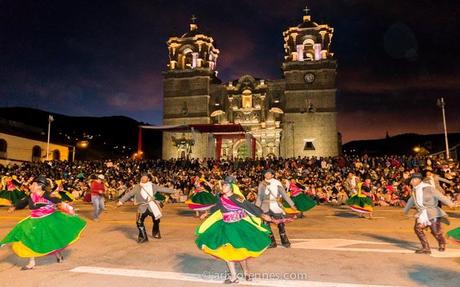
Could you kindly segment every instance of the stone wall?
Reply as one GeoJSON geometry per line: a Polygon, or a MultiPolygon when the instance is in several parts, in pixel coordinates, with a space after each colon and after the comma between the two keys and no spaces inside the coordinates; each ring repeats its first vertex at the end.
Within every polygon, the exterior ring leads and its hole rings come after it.
{"type": "Polygon", "coordinates": [[[336,125],[336,113],[326,113],[289,113],[284,115],[282,142],[282,154],[284,157],[311,156],[336,156],[338,153],[338,139],[336,125]],[[313,150],[304,150],[307,141],[311,141],[315,149],[313,150]]]}

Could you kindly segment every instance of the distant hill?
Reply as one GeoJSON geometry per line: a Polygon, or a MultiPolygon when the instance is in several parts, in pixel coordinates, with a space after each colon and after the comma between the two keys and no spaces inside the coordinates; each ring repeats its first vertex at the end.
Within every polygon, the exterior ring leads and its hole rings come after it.
{"type": "MultiPolygon", "coordinates": [[[[353,141],[347,143],[343,145],[343,151],[346,153],[350,153],[375,155],[396,154],[394,155],[414,154],[414,148],[418,147],[426,149],[429,154],[440,152],[445,150],[445,145],[444,134],[432,134],[428,135],[410,134],[408,133],[382,139],[353,141]]],[[[449,147],[453,147],[460,144],[460,133],[451,133],[448,135],[449,143],[449,147]]]]}
{"type": "MultiPolygon", "coordinates": [[[[74,146],[79,140],[87,140],[89,144],[88,148],[77,150],[77,159],[92,159],[115,158],[130,156],[137,150],[138,130],[139,125],[144,124],[133,119],[122,116],[100,117],[73,117],[30,108],[13,107],[11,108],[0,108],[0,118],[21,123],[41,129],[41,136],[46,135],[48,123],[48,115],[52,115],[54,119],[51,130],[51,141],[74,146]]],[[[143,148],[145,156],[149,158],[157,158],[161,157],[161,133],[149,130],[143,132],[143,148]]],[[[46,136],[42,139],[46,140],[46,136]]]]}

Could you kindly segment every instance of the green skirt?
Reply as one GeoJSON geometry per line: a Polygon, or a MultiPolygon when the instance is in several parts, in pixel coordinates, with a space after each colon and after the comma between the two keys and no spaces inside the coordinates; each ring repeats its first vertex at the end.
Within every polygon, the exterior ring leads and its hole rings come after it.
{"type": "Polygon", "coordinates": [[[260,220],[254,219],[249,216],[239,221],[231,223],[225,222],[221,219],[216,218],[216,220],[210,219],[214,222],[207,223],[203,223],[209,225],[200,233],[199,229],[203,227],[198,227],[196,233],[198,237],[195,242],[200,249],[206,253],[226,261],[241,261],[251,257],[258,257],[267,249],[271,242],[270,237],[270,232],[267,226],[261,224],[260,220]]]}
{"type": "Polygon", "coordinates": [[[189,201],[191,201],[191,202],[204,205],[213,204],[217,203],[217,197],[212,194],[211,193],[206,191],[202,191],[194,194],[190,197],[189,201]]]}
{"type": "Polygon", "coordinates": [[[44,256],[60,250],[64,248],[78,240],[87,223],[79,217],[74,215],[68,215],[57,211],[46,216],[37,218],[28,217],[18,223],[6,236],[0,243],[0,245],[11,243],[14,252],[21,257],[35,257],[44,256]]]}
{"type": "Polygon", "coordinates": [[[14,190],[8,191],[9,190],[4,190],[0,191],[0,206],[9,206],[14,205],[19,201],[27,195],[22,191],[17,189],[14,190]]]}
{"type": "Polygon", "coordinates": [[[371,213],[373,210],[373,204],[372,199],[366,196],[362,195],[354,195],[347,200],[347,204],[353,211],[361,213],[371,213]]]}
{"type": "MultiPolygon", "coordinates": [[[[291,200],[294,202],[296,209],[302,212],[308,211],[317,205],[316,201],[315,201],[305,194],[301,193],[296,196],[291,197],[291,200]]],[[[289,208],[290,207],[288,203],[284,201],[283,206],[287,208],[289,208]]]]}
{"type": "Polygon", "coordinates": [[[449,231],[447,233],[448,238],[454,243],[460,244],[460,227],[457,228],[449,231]]]}

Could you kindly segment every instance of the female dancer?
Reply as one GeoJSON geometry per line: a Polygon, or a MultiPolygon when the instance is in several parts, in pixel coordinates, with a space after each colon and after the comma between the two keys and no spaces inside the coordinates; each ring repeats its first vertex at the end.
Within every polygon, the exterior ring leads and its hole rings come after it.
{"type": "MultiPolygon", "coordinates": [[[[271,217],[262,213],[262,211],[251,203],[247,201],[240,195],[234,193],[232,189],[233,183],[225,180],[221,189],[221,196],[215,206],[211,208],[212,215],[197,228],[196,233],[198,237],[196,241],[197,246],[204,252],[225,261],[230,272],[230,277],[223,282],[227,284],[239,282],[236,273],[235,262],[240,263],[246,280],[250,280],[247,258],[258,257],[267,249],[270,244],[270,231],[262,222],[261,218],[266,221],[271,221],[271,217]]],[[[203,219],[208,215],[208,211],[200,217],[203,219]]]]}
{"type": "Polygon", "coordinates": [[[30,270],[34,268],[35,264],[35,257],[46,256],[44,255],[54,254],[60,264],[63,260],[62,250],[79,239],[81,233],[86,225],[85,221],[74,215],[65,214],[56,210],[55,203],[60,203],[59,199],[50,196],[50,193],[46,189],[49,183],[47,179],[43,176],[39,176],[31,185],[31,194],[9,209],[10,213],[16,209],[21,209],[28,205],[31,212],[31,216],[24,219],[17,224],[6,236],[0,243],[0,247],[11,242],[13,251],[19,256],[29,258],[29,263],[20,270],[30,270]]]}
{"type": "Polygon", "coordinates": [[[187,204],[189,208],[195,211],[198,218],[199,214],[199,211],[205,211],[209,209],[215,205],[217,201],[217,197],[210,192],[211,187],[209,183],[207,183],[204,179],[196,176],[193,183],[195,188],[189,198],[185,203],[187,204]]]}
{"type": "Polygon", "coordinates": [[[350,197],[347,201],[347,205],[349,205],[350,209],[354,211],[359,213],[362,218],[367,213],[369,219],[372,219],[373,203],[371,197],[371,181],[369,177],[367,177],[364,182],[359,182],[356,184],[357,194],[350,197]]]}
{"type": "Polygon", "coordinates": [[[13,206],[23,198],[27,195],[21,190],[20,189],[21,184],[18,179],[15,175],[11,176],[7,175],[2,178],[0,186],[2,186],[1,190],[0,191],[0,205],[7,206],[13,206]]]}
{"type": "Polygon", "coordinates": [[[316,202],[304,193],[305,188],[301,184],[297,183],[295,178],[291,178],[291,180],[286,180],[286,186],[288,194],[294,203],[294,204],[297,209],[297,211],[292,210],[287,202],[283,202],[283,207],[286,213],[291,214],[296,214],[300,213],[299,218],[304,218],[303,212],[307,211],[311,209],[316,206],[316,202]]]}

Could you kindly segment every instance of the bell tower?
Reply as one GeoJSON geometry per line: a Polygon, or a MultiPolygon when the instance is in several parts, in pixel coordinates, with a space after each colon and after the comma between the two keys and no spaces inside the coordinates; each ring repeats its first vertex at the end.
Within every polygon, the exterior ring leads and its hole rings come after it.
{"type": "MultiPolygon", "coordinates": [[[[219,54],[219,50],[215,48],[213,38],[206,35],[199,29],[194,16],[192,16],[190,26],[190,30],[186,33],[179,37],[170,37],[167,42],[169,61],[167,68],[163,73],[163,94],[164,98],[163,109],[163,125],[194,124],[210,124],[210,109],[211,87],[212,83],[218,82],[216,65],[219,54]]],[[[163,159],[186,157],[193,158],[200,158],[207,157],[209,140],[206,135],[196,134],[198,135],[171,133],[164,132],[163,137],[163,159]]]]}
{"type": "Polygon", "coordinates": [[[283,32],[285,53],[282,68],[285,81],[285,88],[282,103],[284,112],[282,146],[282,153],[285,157],[310,156],[336,156],[338,152],[338,140],[336,122],[336,104],[335,100],[336,94],[336,62],[331,51],[331,42],[334,30],[328,24],[318,24],[312,21],[308,8],[304,8],[305,13],[302,23],[283,32]]]}

